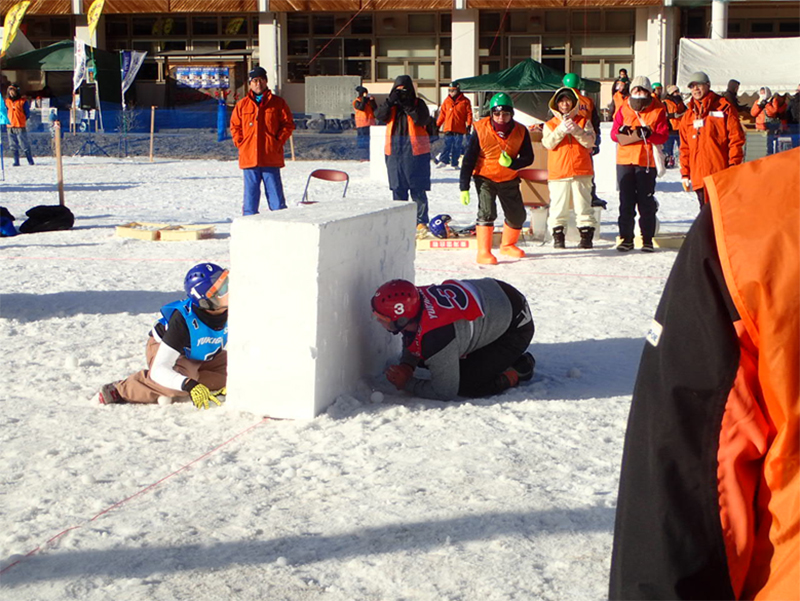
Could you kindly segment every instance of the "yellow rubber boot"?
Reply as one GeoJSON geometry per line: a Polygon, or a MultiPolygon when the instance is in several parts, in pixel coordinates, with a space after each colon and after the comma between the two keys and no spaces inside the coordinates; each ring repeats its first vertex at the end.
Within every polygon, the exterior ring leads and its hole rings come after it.
{"type": "Polygon", "coordinates": [[[494,228],[493,225],[476,226],[476,233],[478,245],[477,263],[480,264],[496,265],[498,261],[491,251],[494,228]]]}
{"type": "Polygon", "coordinates": [[[525,252],[516,246],[518,240],[522,229],[517,229],[511,228],[506,222],[503,229],[500,250],[500,254],[516,258],[521,258],[525,256],[525,252]]]}

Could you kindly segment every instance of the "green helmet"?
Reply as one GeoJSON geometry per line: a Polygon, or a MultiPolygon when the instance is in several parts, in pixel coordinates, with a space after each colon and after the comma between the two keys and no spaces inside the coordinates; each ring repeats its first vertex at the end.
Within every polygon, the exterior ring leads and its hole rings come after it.
{"type": "Polygon", "coordinates": [[[513,102],[511,98],[508,94],[500,92],[496,94],[491,98],[489,106],[490,110],[492,110],[496,107],[507,107],[513,109],[513,102]]]}
{"type": "Polygon", "coordinates": [[[567,73],[563,78],[562,82],[564,86],[573,89],[578,89],[580,84],[580,78],[574,73],[567,73]]]}
{"type": "Polygon", "coordinates": [[[659,82],[654,82],[651,87],[654,88],[659,87],[663,88],[662,84],[659,82]]]}

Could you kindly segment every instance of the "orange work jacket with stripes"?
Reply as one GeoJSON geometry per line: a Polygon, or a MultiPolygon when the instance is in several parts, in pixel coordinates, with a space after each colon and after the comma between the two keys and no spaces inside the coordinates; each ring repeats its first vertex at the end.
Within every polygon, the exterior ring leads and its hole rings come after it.
{"type": "Polygon", "coordinates": [[[522,125],[515,122],[513,130],[506,139],[500,138],[492,127],[490,116],[482,119],[476,123],[475,128],[479,143],[480,150],[473,173],[474,175],[483,177],[495,182],[501,182],[512,181],[518,177],[516,170],[501,166],[498,161],[504,150],[513,159],[517,157],[524,141],[524,137],[529,135],[527,129],[522,125]]]}
{"type": "Polygon", "coordinates": [[[573,90],[578,98],[578,114],[579,114],[586,118],[586,120],[591,121],[592,115],[593,114],[595,105],[592,99],[588,97],[583,95],[579,92],[577,90],[573,90]]]}
{"type": "Polygon", "coordinates": [[[692,99],[687,106],[687,110],[680,122],[680,169],[682,177],[691,179],[693,190],[704,188],[704,178],[732,166],[743,163],[745,135],[740,123],[738,112],[728,101],[713,92],[709,92],[706,96],[699,100],[692,99]]]}
{"type": "MultiPolygon", "coordinates": [[[[556,147],[548,151],[547,155],[548,161],[548,180],[552,181],[580,176],[589,176],[594,175],[591,151],[577,141],[574,136],[567,134],[556,147]]],[[[579,109],[572,119],[581,129],[585,128],[588,119],[579,109]]],[[[563,120],[559,117],[554,117],[544,124],[550,131],[554,131],[563,120]]]]}
{"type": "MultiPolygon", "coordinates": [[[[426,128],[421,126],[416,125],[411,117],[406,115],[408,126],[408,130],[412,148],[412,155],[417,156],[430,153],[430,140],[426,128]]],[[[397,108],[392,106],[389,119],[387,121],[385,144],[385,155],[392,155],[392,146],[391,142],[397,108]]]]}
{"type": "Polygon", "coordinates": [[[466,133],[467,127],[471,126],[473,122],[471,103],[467,97],[460,93],[454,98],[448,95],[442,104],[436,123],[444,132],[450,132],[462,134],[466,133]]]}
{"type": "Polygon", "coordinates": [[[356,128],[371,126],[377,124],[374,115],[374,111],[369,100],[365,105],[363,110],[358,109],[356,106],[358,99],[353,101],[353,105],[355,117],[355,124],[356,128]]]}
{"type": "Polygon", "coordinates": [[[630,107],[629,100],[626,100],[620,109],[620,115],[615,119],[615,123],[621,117],[622,126],[629,126],[632,130],[643,125],[649,127],[653,134],[648,140],[625,145],[617,145],[617,165],[636,165],[644,167],[655,167],[655,162],[653,152],[653,144],[660,144],[666,141],[668,134],[668,128],[666,120],[666,113],[663,105],[652,103],[638,114],[630,107]]]}
{"type": "Polygon", "coordinates": [[[25,114],[25,105],[27,101],[23,98],[18,98],[14,100],[6,97],[5,102],[7,109],[8,117],[10,122],[9,127],[18,128],[26,128],[27,118],[25,114]]]}
{"type": "Polygon", "coordinates": [[[739,366],[722,415],[717,471],[720,518],[731,580],[736,599],[780,600],[800,598],[800,387],[800,296],[798,292],[800,264],[800,196],[800,147],[716,173],[705,179],[706,198],[711,206],[716,243],[725,283],[741,320],[735,323],[740,352],[739,366]]]}

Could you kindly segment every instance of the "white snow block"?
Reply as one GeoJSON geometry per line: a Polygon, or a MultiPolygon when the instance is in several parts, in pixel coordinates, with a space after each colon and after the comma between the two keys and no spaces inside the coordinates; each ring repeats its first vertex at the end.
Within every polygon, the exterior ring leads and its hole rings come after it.
{"type": "Polygon", "coordinates": [[[610,134],[613,123],[609,122],[604,122],[600,124],[601,130],[602,141],[600,145],[600,152],[593,157],[593,163],[595,174],[595,182],[597,189],[598,196],[609,202],[610,208],[618,198],[617,190],[616,159],[617,144],[611,140],[610,134]]]}
{"type": "Polygon", "coordinates": [[[355,391],[360,378],[381,373],[388,359],[398,356],[400,345],[371,318],[370,298],[383,282],[397,277],[414,281],[416,204],[356,200],[350,198],[235,219],[232,226],[227,403],[232,409],[278,418],[311,419],[320,413],[340,395],[355,391]]]}
{"type": "Polygon", "coordinates": [[[386,168],[385,149],[386,125],[375,125],[370,127],[370,179],[377,182],[388,185],[388,173],[386,168]]]}

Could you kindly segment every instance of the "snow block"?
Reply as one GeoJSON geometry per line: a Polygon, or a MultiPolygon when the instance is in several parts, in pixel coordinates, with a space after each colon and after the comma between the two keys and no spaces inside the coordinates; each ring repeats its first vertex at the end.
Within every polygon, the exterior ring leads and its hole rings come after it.
{"type": "Polygon", "coordinates": [[[232,225],[227,404],[234,409],[277,418],[310,419],[324,411],[338,396],[354,392],[360,379],[381,373],[387,361],[400,355],[400,343],[371,318],[370,297],[383,282],[396,278],[414,280],[416,206],[412,203],[357,201],[348,198],[236,219],[232,225]]]}
{"type": "Polygon", "coordinates": [[[388,186],[388,174],[386,166],[385,144],[386,134],[386,125],[375,125],[370,127],[370,179],[388,186]]]}

